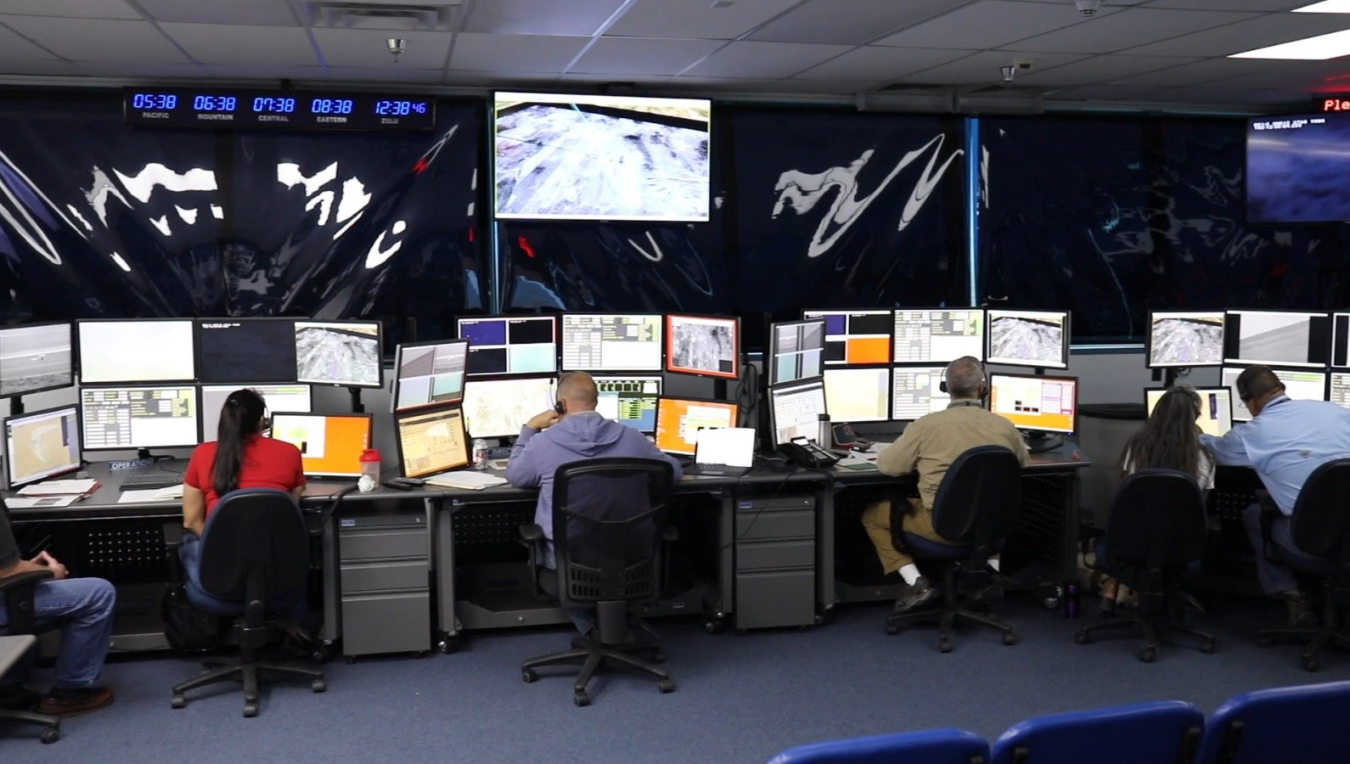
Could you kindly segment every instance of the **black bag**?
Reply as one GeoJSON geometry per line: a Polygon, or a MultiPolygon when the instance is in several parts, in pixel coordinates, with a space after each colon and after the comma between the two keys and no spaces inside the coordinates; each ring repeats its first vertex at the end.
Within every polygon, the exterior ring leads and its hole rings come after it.
{"type": "Polygon", "coordinates": [[[164,630],[165,636],[172,649],[179,653],[199,653],[214,650],[221,646],[223,626],[221,617],[200,610],[189,600],[183,582],[167,583],[161,603],[161,614],[165,625],[164,630]]]}

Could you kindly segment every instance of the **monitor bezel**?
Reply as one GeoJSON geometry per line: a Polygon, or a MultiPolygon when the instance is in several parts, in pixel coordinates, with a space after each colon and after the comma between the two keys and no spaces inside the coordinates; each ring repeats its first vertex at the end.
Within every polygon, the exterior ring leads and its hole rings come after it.
{"type": "Polygon", "coordinates": [[[368,389],[376,389],[383,388],[384,384],[383,325],[383,321],[376,319],[367,320],[349,319],[332,320],[313,318],[293,318],[297,330],[300,323],[310,323],[364,325],[374,324],[376,328],[377,356],[377,379],[375,383],[352,384],[348,383],[306,380],[299,378],[299,353],[297,344],[297,365],[294,382],[324,387],[368,389]]]}
{"type": "Polygon", "coordinates": [[[292,349],[298,352],[298,348],[294,347],[294,330],[297,323],[302,320],[310,320],[291,317],[261,316],[251,317],[231,317],[199,318],[193,319],[194,329],[194,362],[196,369],[196,382],[202,385],[214,386],[227,385],[238,385],[244,388],[251,385],[300,384],[312,385],[321,383],[298,382],[298,358],[289,378],[283,378],[268,380],[250,380],[242,382],[221,382],[206,380],[201,377],[205,366],[202,356],[202,323],[224,322],[245,324],[266,322],[285,323],[291,324],[291,335],[292,349]]]}
{"type": "Polygon", "coordinates": [[[664,352],[664,372],[688,376],[735,380],[740,378],[742,366],[742,329],[740,316],[732,316],[678,313],[669,313],[664,316],[665,347],[664,352]],[[732,322],[734,336],[733,369],[730,373],[675,367],[672,343],[674,339],[673,322],[677,319],[711,320],[721,322],[732,322]]]}
{"type": "Polygon", "coordinates": [[[401,343],[396,347],[391,375],[391,383],[390,414],[397,414],[455,405],[462,403],[464,395],[464,386],[469,381],[468,370],[468,354],[470,350],[470,340],[460,337],[407,343],[401,343]],[[402,355],[405,348],[411,348],[443,345],[463,342],[465,349],[465,364],[464,377],[459,396],[456,400],[438,401],[405,408],[398,408],[397,404],[402,380],[400,372],[402,355]]]}
{"type": "Polygon", "coordinates": [[[467,321],[505,321],[522,319],[535,320],[551,320],[553,330],[554,370],[550,372],[493,372],[476,374],[469,371],[469,359],[474,349],[471,339],[466,358],[466,384],[469,379],[485,379],[497,377],[514,377],[519,378],[540,376],[544,374],[559,375],[561,364],[561,343],[560,332],[561,322],[558,314],[505,314],[503,315],[473,315],[456,317],[455,323],[456,339],[469,339],[462,334],[462,322],[467,321]]]}
{"type": "Polygon", "coordinates": [[[764,352],[765,378],[769,387],[784,384],[792,384],[813,379],[823,379],[826,368],[824,357],[824,326],[825,322],[823,318],[803,318],[796,320],[770,323],[767,346],[764,352]],[[810,324],[821,324],[820,373],[810,377],[803,377],[787,382],[775,379],[777,366],[776,361],[777,355],[775,337],[775,332],[779,329],[785,327],[801,327],[810,324]]]}
{"type": "MultiPolygon", "coordinates": [[[[468,387],[470,383],[543,379],[552,381],[553,397],[556,402],[557,383],[561,376],[557,374],[547,375],[508,375],[496,374],[488,376],[475,378],[466,378],[465,385],[465,394],[458,405],[463,409],[467,400],[468,387]]],[[[466,430],[470,439],[485,438],[506,438],[518,436],[521,428],[526,422],[521,422],[517,429],[511,432],[496,434],[477,434],[470,429],[471,423],[465,410],[466,430]]]]}
{"type": "Polygon", "coordinates": [[[624,375],[630,373],[652,373],[659,374],[666,371],[666,349],[665,333],[666,329],[665,314],[659,313],[642,313],[619,311],[592,311],[572,312],[558,313],[556,342],[558,361],[558,374],[574,371],[585,371],[595,374],[624,375]],[[566,354],[564,349],[565,337],[564,324],[568,316],[602,317],[631,316],[655,317],[661,334],[658,354],[660,359],[656,368],[646,369],[639,368],[617,369],[583,368],[568,368],[565,363],[566,354]]]}
{"type": "Polygon", "coordinates": [[[196,384],[197,371],[196,327],[194,318],[99,318],[97,319],[77,319],[73,322],[74,342],[79,363],[77,378],[79,387],[153,386],[158,383],[178,385],[182,383],[196,384]],[[179,379],[136,380],[107,380],[89,381],[84,378],[83,343],[79,328],[83,324],[130,323],[169,323],[180,322],[189,324],[192,345],[191,356],[193,369],[191,377],[179,379]]]}
{"type": "MultiPolygon", "coordinates": [[[[657,420],[657,427],[659,431],[661,420],[661,410],[664,401],[669,400],[691,403],[710,404],[732,407],[733,421],[732,427],[741,426],[741,405],[737,402],[686,396],[664,396],[658,397],[657,420]]],[[[656,448],[667,454],[692,457],[696,452],[696,448],[687,452],[661,449],[659,438],[654,438],[656,448]]]]}
{"type": "MultiPolygon", "coordinates": [[[[277,417],[292,416],[320,416],[326,418],[362,418],[366,420],[368,429],[367,449],[374,448],[374,417],[372,413],[332,413],[298,412],[285,411],[271,413],[271,420],[274,426],[277,417]]],[[[358,467],[356,472],[351,474],[343,473],[317,472],[303,471],[305,478],[319,478],[359,479],[361,473],[358,461],[358,467]]],[[[302,456],[302,470],[303,468],[303,454],[302,456]]]]}
{"type": "MultiPolygon", "coordinates": [[[[665,388],[665,380],[661,371],[656,372],[636,372],[632,373],[614,372],[595,373],[591,375],[597,383],[609,379],[648,379],[656,381],[660,389],[656,396],[658,404],[665,388]]],[[[633,428],[645,434],[654,435],[656,429],[654,425],[650,431],[637,428],[633,428]]],[[[622,424],[621,420],[615,420],[622,424]]]]}
{"type": "MultiPolygon", "coordinates": [[[[819,386],[826,415],[829,416],[828,401],[825,391],[824,379],[822,377],[808,380],[799,380],[793,383],[782,384],[770,389],[765,401],[767,405],[769,421],[769,433],[773,442],[769,445],[775,449],[783,443],[789,441],[778,441],[778,434],[776,408],[774,404],[774,393],[789,394],[798,390],[819,386]]],[[[819,438],[818,434],[807,438],[813,442],[817,442],[819,438]]],[[[827,444],[816,444],[828,448],[827,444]]]]}
{"type": "Polygon", "coordinates": [[[1329,369],[1350,370],[1350,312],[1340,311],[1331,311],[1332,328],[1330,353],[1328,367],[1329,369]],[[1347,325],[1345,341],[1346,347],[1346,363],[1340,365],[1336,364],[1337,343],[1340,338],[1338,332],[1338,326],[1341,318],[1345,318],[1347,325]]]}
{"type": "Polygon", "coordinates": [[[899,360],[895,358],[895,351],[898,343],[895,330],[896,322],[900,313],[919,311],[931,312],[936,311],[950,312],[954,311],[979,312],[983,318],[980,342],[980,351],[977,360],[984,364],[988,349],[988,330],[989,326],[988,309],[981,306],[951,306],[949,307],[898,307],[892,310],[891,337],[891,364],[895,366],[913,366],[946,365],[958,359],[950,359],[939,361],[925,361],[899,360]]]}
{"type": "Polygon", "coordinates": [[[1006,366],[1020,368],[1068,370],[1070,355],[1072,311],[1061,310],[1000,308],[986,308],[985,365],[1006,366]],[[1039,313],[1064,317],[1060,363],[1055,364],[1011,359],[994,359],[992,351],[992,326],[996,313],[1039,313]]]}
{"type": "Polygon", "coordinates": [[[1073,403],[1072,430],[1049,429],[1020,425],[1007,418],[1003,417],[1020,432],[1038,432],[1056,435],[1071,435],[1078,432],[1077,426],[1080,419],[1079,401],[1081,381],[1079,377],[1045,374],[1046,375],[1006,373],[992,373],[988,375],[989,403],[988,411],[1002,417],[993,409],[992,396],[995,386],[995,378],[1004,377],[1056,381],[1069,381],[1073,383],[1073,391],[1074,399],[1073,403]]]}
{"type": "MultiPolygon", "coordinates": [[[[314,405],[314,386],[308,383],[292,382],[275,382],[271,383],[241,384],[201,383],[196,385],[197,391],[197,406],[198,436],[200,442],[205,443],[216,439],[216,433],[208,433],[205,427],[204,414],[205,410],[204,401],[206,387],[218,388],[247,389],[255,389],[259,387],[282,386],[302,386],[306,388],[310,412],[312,416],[314,405]]],[[[273,412],[268,409],[267,413],[269,421],[273,412]]]]}
{"type": "MultiPolygon", "coordinates": [[[[36,328],[65,325],[68,330],[68,341],[70,360],[70,365],[67,383],[51,385],[18,392],[12,392],[0,394],[0,398],[14,398],[54,390],[74,387],[78,376],[78,350],[76,345],[77,339],[73,320],[55,321],[11,325],[0,327],[0,335],[9,330],[36,328]]],[[[4,365],[0,361],[0,368],[4,365]]]]}
{"type": "MultiPolygon", "coordinates": [[[[852,314],[867,315],[884,315],[889,317],[887,332],[887,345],[886,360],[882,362],[863,364],[850,363],[846,360],[837,362],[832,362],[822,359],[822,367],[851,368],[888,367],[892,365],[891,360],[894,356],[894,308],[862,308],[852,309],[812,308],[801,310],[802,320],[824,320],[824,315],[848,315],[852,314]],[[817,316],[809,316],[810,313],[822,314],[817,316]]],[[[824,336],[827,345],[829,336],[827,332],[824,336]]],[[[846,337],[855,336],[845,334],[846,337]]]]}
{"type": "Polygon", "coordinates": [[[1145,367],[1152,369],[1181,368],[1210,368],[1223,366],[1224,336],[1226,332],[1227,311],[1223,309],[1216,310],[1170,310],[1150,311],[1148,315],[1148,325],[1145,334],[1145,367]],[[1182,364],[1170,363],[1154,363],[1152,359],[1152,353],[1154,341],[1153,334],[1153,328],[1156,317],[1168,318],[1173,317],[1177,318],[1196,315],[1203,314],[1218,315],[1221,335],[1220,359],[1214,362],[1182,364]]]}
{"type": "Polygon", "coordinates": [[[467,431],[467,421],[462,407],[455,405],[446,405],[435,408],[422,408],[399,412],[392,415],[392,421],[399,474],[406,478],[419,478],[462,468],[472,463],[473,446],[467,431]],[[465,456],[464,462],[448,467],[440,468],[413,475],[408,472],[404,457],[404,449],[400,425],[402,421],[414,417],[440,414],[458,410],[465,456]]]}
{"type": "MultiPolygon", "coordinates": [[[[81,451],[87,452],[133,451],[142,450],[188,448],[194,448],[200,444],[200,439],[189,443],[144,445],[134,444],[125,446],[97,447],[89,446],[84,436],[83,428],[85,424],[83,394],[85,390],[132,390],[182,388],[190,388],[194,405],[200,406],[200,390],[195,382],[182,382],[180,383],[148,384],[115,384],[81,385],[76,404],[79,408],[81,451]]],[[[195,436],[199,436],[201,425],[199,411],[194,413],[193,431],[195,436]]]]}
{"type": "Polygon", "coordinates": [[[13,420],[33,418],[70,410],[74,410],[75,426],[75,437],[77,444],[77,452],[82,456],[84,452],[83,441],[81,407],[78,401],[74,404],[54,407],[38,411],[26,412],[22,414],[10,414],[0,419],[0,430],[7,433],[4,441],[5,453],[4,483],[7,490],[12,490],[48,479],[77,472],[82,468],[82,458],[78,459],[76,464],[66,469],[39,477],[15,482],[13,474],[13,462],[8,445],[8,425],[13,420]]]}

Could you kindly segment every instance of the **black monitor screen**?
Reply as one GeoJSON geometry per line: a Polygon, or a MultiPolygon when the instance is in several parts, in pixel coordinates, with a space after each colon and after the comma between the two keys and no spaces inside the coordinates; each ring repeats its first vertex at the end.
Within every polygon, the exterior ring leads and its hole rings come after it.
{"type": "Polygon", "coordinates": [[[286,319],[202,319],[197,322],[198,377],[201,382],[212,384],[243,383],[294,382],[297,376],[295,321],[286,319]]]}

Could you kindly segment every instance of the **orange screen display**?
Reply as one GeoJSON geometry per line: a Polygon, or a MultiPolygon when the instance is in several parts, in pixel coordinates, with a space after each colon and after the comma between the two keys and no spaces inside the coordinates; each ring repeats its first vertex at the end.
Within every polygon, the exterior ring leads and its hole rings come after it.
{"type": "Polygon", "coordinates": [[[995,374],[990,379],[990,411],[1006,418],[1019,428],[1049,432],[1070,433],[1075,432],[1075,418],[1077,401],[1076,390],[1077,380],[1073,378],[1024,377],[995,374]]]}
{"type": "Polygon", "coordinates": [[[891,351],[889,338],[883,337],[851,337],[846,340],[846,363],[851,365],[884,364],[889,363],[891,351]]]}
{"type": "Polygon", "coordinates": [[[272,423],[272,437],[294,444],[302,451],[303,471],[308,476],[358,477],[361,472],[359,457],[371,442],[372,417],[368,415],[324,415],[276,414],[272,423]]]}
{"type": "Polygon", "coordinates": [[[731,403],[659,398],[656,434],[656,447],[667,454],[695,455],[698,429],[716,429],[736,426],[738,419],[738,405],[731,403]]]}

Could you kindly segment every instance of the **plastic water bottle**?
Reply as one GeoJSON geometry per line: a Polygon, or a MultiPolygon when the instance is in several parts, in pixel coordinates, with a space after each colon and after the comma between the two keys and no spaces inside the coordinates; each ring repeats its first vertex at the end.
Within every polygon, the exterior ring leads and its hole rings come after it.
{"type": "Polygon", "coordinates": [[[489,447],[486,440],[481,438],[473,440],[472,449],[472,460],[474,468],[480,470],[486,470],[488,467],[488,455],[489,447]]]}

